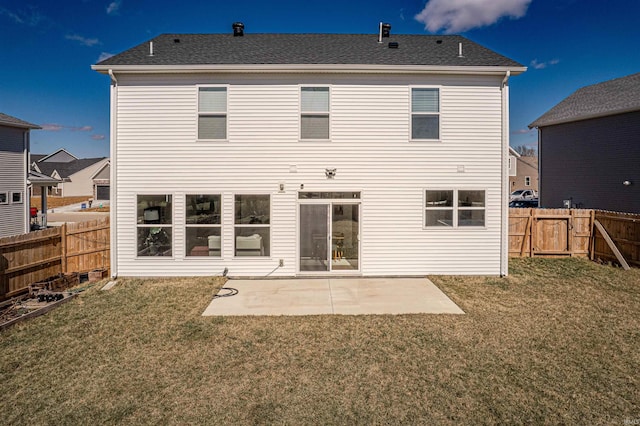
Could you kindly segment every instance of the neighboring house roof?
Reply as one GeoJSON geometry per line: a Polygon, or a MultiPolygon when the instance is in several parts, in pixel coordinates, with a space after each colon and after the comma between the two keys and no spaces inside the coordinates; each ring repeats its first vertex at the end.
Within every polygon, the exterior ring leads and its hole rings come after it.
{"type": "Polygon", "coordinates": [[[150,44],[146,42],[102,61],[92,67],[99,71],[117,70],[119,66],[151,66],[258,65],[263,68],[269,65],[368,65],[391,66],[416,65],[421,66],[473,66],[519,68],[512,71],[518,73],[527,70],[520,64],[461,36],[453,35],[392,35],[378,44],[378,34],[246,34],[238,38],[230,34],[163,34],[150,40],[153,44],[153,55],[150,55],[150,44]],[[397,48],[389,48],[389,41],[398,43],[397,48]],[[459,56],[459,43],[462,43],[462,57],[459,56]]]}
{"type": "Polygon", "coordinates": [[[0,125],[12,127],[26,128],[31,129],[42,129],[38,125],[32,124],[14,117],[8,115],[0,112],[0,125]]]}
{"type": "Polygon", "coordinates": [[[42,159],[48,157],[48,155],[38,154],[30,154],[31,159],[32,163],[36,163],[42,159]]]}
{"type": "Polygon", "coordinates": [[[37,186],[52,186],[62,182],[59,179],[49,176],[43,174],[35,171],[31,169],[28,174],[28,183],[37,186]]]}
{"type": "Polygon", "coordinates": [[[528,126],[529,128],[540,127],[569,122],[612,115],[640,110],[640,72],[628,76],[584,87],[578,90],[548,111],[528,126]]]}
{"type": "MultiPolygon", "coordinates": [[[[42,156],[38,155],[38,157],[42,157],[35,161],[39,161],[37,162],[53,161],[51,159],[55,157],[63,157],[67,160],[63,162],[68,162],[79,159],[75,156],[67,151],[63,148],[62,148],[48,155],[42,156]]],[[[61,162],[63,161],[59,161],[57,162],[61,162]]]]}
{"type": "Polygon", "coordinates": [[[64,179],[69,177],[74,174],[101,161],[105,160],[107,157],[98,158],[80,159],[69,162],[39,162],[37,165],[41,172],[46,175],[52,176],[54,172],[57,172],[60,177],[64,179]]]}

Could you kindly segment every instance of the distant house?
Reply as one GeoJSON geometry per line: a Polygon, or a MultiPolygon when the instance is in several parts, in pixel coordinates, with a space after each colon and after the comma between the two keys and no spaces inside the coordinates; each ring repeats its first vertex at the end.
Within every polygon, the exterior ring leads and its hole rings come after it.
{"type": "Polygon", "coordinates": [[[534,191],[538,191],[538,157],[534,156],[522,156],[510,147],[509,158],[509,192],[521,189],[533,189],[534,191]]]}
{"type": "Polygon", "coordinates": [[[539,133],[540,181],[540,206],[545,207],[562,207],[566,205],[626,212],[640,213],[640,73],[581,88],[530,124],[529,128],[538,128],[539,133]]]}
{"type": "Polygon", "coordinates": [[[30,130],[41,128],[38,126],[0,112],[0,237],[22,234],[28,232],[30,228],[28,189],[28,185],[30,130]]]}
{"type": "Polygon", "coordinates": [[[36,171],[62,180],[52,195],[63,196],[83,196],[92,197],[97,200],[108,200],[110,183],[109,179],[110,165],[109,158],[105,157],[80,159],[62,148],[49,155],[31,155],[32,169],[36,171]]]}
{"type": "Polygon", "coordinates": [[[230,276],[389,275],[460,274],[507,275],[508,221],[507,217],[509,78],[527,70],[524,66],[463,37],[448,35],[385,35],[384,25],[379,34],[244,34],[241,25],[235,25],[233,34],[164,34],[92,66],[110,77],[111,85],[113,196],[111,203],[112,272],[123,276],[208,275],[228,269],[230,276]]]}

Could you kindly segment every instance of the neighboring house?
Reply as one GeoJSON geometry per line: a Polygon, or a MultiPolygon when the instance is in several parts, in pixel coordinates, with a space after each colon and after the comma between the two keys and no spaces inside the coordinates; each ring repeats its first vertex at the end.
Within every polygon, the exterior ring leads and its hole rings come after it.
{"type": "Polygon", "coordinates": [[[104,157],[97,158],[79,159],[62,148],[49,155],[31,155],[32,169],[46,175],[62,180],[63,183],[59,184],[53,195],[64,196],[83,196],[92,197],[97,200],[109,200],[109,171],[110,163],[108,158],[104,157]]]}
{"type": "Polygon", "coordinates": [[[640,213],[640,73],[581,88],[558,104],[528,126],[538,128],[539,135],[540,179],[540,206],[545,207],[560,207],[567,206],[600,209],[623,212],[640,213]]]}
{"type": "Polygon", "coordinates": [[[474,274],[506,276],[508,247],[508,79],[527,70],[520,64],[460,36],[348,34],[243,34],[242,27],[234,25],[234,34],[165,34],[92,66],[111,78],[112,272],[124,276],[213,275],[228,268],[230,276],[379,275],[474,274]]]}
{"type": "Polygon", "coordinates": [[[538,190],[538,158],[533,156],[522,156],[510,147],[509,166],[509,191],[511,192],[522,189],[531,189],[537,192],[538,190]]]}
{"type": "Polygon", "coordinates": [[[28,191],[28,185],[30,130],[41,128],[38,126],[0,112],[0,237],[12,236],[29,232],[30,226],[28,191]]]}

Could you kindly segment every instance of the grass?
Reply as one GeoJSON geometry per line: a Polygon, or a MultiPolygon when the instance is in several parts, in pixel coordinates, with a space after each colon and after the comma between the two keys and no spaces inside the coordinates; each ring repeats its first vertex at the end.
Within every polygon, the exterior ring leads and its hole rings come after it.
{"type": "Polygon", "coordinates": [[[640,419],[640,269],[626,271],[577,259],[514,259],[509,278],[481,277],[431,277],[468,314],[461,316],[433,315],[371,316],[248,317],[200,317],[222,282],[215,278],[146,280],[126,279],[106,293],[93,288],[45,316],[19,324],[0,334],[1,411],[4,424],[117,424],[368,424],[552,423],[622,424],[640,419]]]}

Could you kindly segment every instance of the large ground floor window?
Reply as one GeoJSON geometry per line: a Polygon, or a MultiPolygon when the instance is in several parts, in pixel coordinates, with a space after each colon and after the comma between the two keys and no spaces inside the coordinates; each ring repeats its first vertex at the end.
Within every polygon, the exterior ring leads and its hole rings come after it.
{"type": "Polygon", "coordinates": [[[186,229],[185,233],[186,243],[186,256],[211,256],[220,257],[222,244],[221,231],[221,196],[218,194],[201,194],[197,195],[187,195],[185,206],[185,218],[186,229]]]}
{"type": "Polygon", "coordinates": [[[234,256],[270,256],[270,195],[266,194],[236,194],[234,198],[234,256]]]}
{"type": "Polygon", "coordinates": [[[137,256],[172,256],[172,236],[173,232],[172,224],[173,220],[172,213],[172,195],[167,194],[163,195],[137,195],[137,256]]]}

